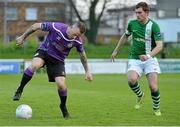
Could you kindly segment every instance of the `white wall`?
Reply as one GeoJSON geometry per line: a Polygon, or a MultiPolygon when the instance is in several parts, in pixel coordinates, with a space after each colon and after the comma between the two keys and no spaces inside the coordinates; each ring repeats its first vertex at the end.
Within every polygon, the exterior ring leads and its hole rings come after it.
{"type": "Polygon", "coordinates": [[[156,21],[160,27],[161,31],[164,35],[164,42],[176,42],[174,43],[178,42],[178,36],[177,36],[178,34],[176,33],[180,32],[180,19],[159,19],[156,21]]]}

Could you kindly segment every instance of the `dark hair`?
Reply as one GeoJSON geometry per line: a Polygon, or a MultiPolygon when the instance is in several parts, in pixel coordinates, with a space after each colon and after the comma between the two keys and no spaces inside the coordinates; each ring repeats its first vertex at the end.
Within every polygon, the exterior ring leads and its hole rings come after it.
{"type": "Polygon", "coordinates": [[[82,22],[77,22],[76,24],[79,29],[81,33],[82,34],[86,32],[86,27],[84,23],[82,22]]]}
{"type": "Polygon", "coordinates": [[[150,9],[149,5],[145,2],[139,2],[136,6],[135,8],[138,9],[138,8],[142,8],[144,10],[142,11],[149,12],[150,10],[150,9]]]}

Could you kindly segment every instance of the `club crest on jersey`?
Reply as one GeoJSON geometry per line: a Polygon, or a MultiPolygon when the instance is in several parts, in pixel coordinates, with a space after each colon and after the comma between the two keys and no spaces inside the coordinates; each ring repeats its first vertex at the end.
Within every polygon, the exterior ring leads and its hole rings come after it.
{"type": "Polygon", "coordinates": [[[59,36],[55,39],[60,40],[61,40],[61,37],[59,36]]]}
{"type": "Polygon", "coordinates": [[[74,45],[73,44],[72,42],[70,43],[68,43],[67,47],[70,48],[74,45]]]}
{"type": "Polygon", "coordinates": [[[148,29],[146,30],[146,34],[150,36],[151,35],[151,31],[152,30],[148,29]]]}

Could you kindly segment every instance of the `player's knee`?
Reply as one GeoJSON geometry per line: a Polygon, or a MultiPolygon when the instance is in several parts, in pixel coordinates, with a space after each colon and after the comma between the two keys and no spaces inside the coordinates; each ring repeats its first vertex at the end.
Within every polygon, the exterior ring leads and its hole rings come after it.
{"type": "Polygon", "coordinates": [[[59,80],[61,79],[57,80],[56,79],[56,83],[58,87],[58,89],[66,89],[67,87],[64,80],[59,80]]]}
{"type": "Polygon", "coordinates": [[[34,72],[38,69],[38,66],[36,65],[31,65],[29,68],[34,72]]]}
{"type": "Polygon", "coordinates": [[[152,84],[151,83],[150,88],[152,92],[156,92],[158,89],[157,84],[152,84]]]}
{"type": "Polygon", "coordinates": [[[59,77],[55,77],[55,81],[58,88],[58,89],[63,90],[65,90],[67,88],[65,82],[65,77],[63,76],[57,76],[59,77]]]}
{"type": "Polygon", "coordinates": [[[135,84],[137,81],[137,79],[132,77],[130,78],[128,78],[128,84],[135,84]]]}
{"type": "Polygon", "coordinates": [[[34,72],[39,69],[42,65],[41,63],[36,62],[32,62],[32,65],[31,63],[30,67],[34,72]]]}
{"type": "Polygon", "coordinates": [[[57,83],[58,87],[58,89],[62,89],[63,90],[67,89],[67,87],[65,83],[57,83]]]}

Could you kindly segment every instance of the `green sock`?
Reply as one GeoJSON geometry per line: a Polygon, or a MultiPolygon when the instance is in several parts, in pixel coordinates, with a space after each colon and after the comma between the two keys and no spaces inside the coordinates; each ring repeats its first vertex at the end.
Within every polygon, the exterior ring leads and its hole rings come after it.
{"type": "Polygon", "coordinates": [[[160,108],[160,93],[158,89],[156,92],[152,92],[151,94],[153,102],[153,109],[156,110],[160,108]]]}
{"type": "Polygon", "coordinates": [[[142,97],[143,93],[140,88],[140,84],[139,86],[138,82],[137,82],[134,84],[129,83],[130,88],[132,89],[135,94],[139,97],[142,97]]]}

